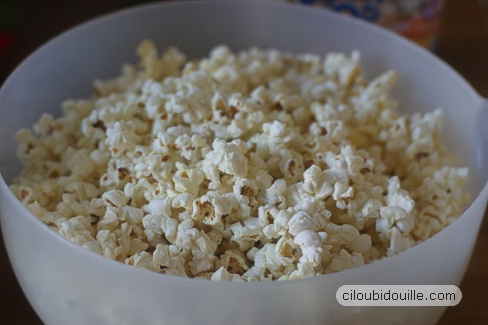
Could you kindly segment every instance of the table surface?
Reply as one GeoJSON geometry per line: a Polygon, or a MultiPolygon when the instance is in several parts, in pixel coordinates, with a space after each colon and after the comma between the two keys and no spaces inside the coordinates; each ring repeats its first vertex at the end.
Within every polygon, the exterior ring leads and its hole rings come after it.
{"type": "MultiPolygon", "coordinates": [[[[0,59],[0,84],[16,66],[31,52],[55,35],[79,23],[91,18],[128,5],[144,1],[95,1],[91,0],[79,1],[32,1],[11,1],[15,6],[14,26],[17,35],[14,43],[0,59]]],[[[433,51],[466,78],[482,96],[488,97],[488,8],[483,12],[477,0],[447,0],[444,13],[444,17],[436,47],[433,51]]],[[[485,218],[471,262],[460,287],[463,297],[459,305],[448,308],[439,323],[443,325],[467,323],[472,324],[488,324],[488,222],[485,218]]],[[[0,236],[0,299],[0,324],[42,324],[23,294],[16,280],[8,260],[3,241],[0,236]]]]}

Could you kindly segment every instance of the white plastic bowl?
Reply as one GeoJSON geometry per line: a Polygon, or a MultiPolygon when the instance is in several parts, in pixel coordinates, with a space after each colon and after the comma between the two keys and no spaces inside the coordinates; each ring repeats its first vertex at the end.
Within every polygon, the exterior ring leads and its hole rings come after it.
{"type": "Polygon", "coordinates": [[[391,33],[365,23],[322,10],[274,2],[178,2],[148,5],[118,12],[86,23],[59,36],[36,51],[15,70],[0,90],[0,193],[1,226],[9,257],[19,281],[32,306],[46,324],[340,324],[433,324],[439,319],[445,307],[343,307],[336,300],[336,289],[345,284],[460,284],[471,255],[488,198],[488,102],[479,96],[457,73],[428,52],[391,33]],[[401,102],[401,112],[427,111],[442,106],[446,113],[444,138],[450,149],[456,152],[471,169],[471,178],[468,188],[472,195],[472,203],[457,221],[427,241],[398,255],[360,268],[298,281],[266,283],[228,283],[171,277],[137,269],[103,258],[64,239],[34,217],[14,196],[7,185],[21,168],[16,156],[14,134],[19,128],[31,126],[44,111],[59,115],[59,104],[63,99],[88,97],[93,79],[117,76],[122,63],[136,61],[134,50],[142,38],[153,38],[161,48],[174,44],[192,56],[201,57],[217,44],[226,43],[235,50],[244,49],[254,45],[298,52],[361,51],[367,75],[371,77],[389,68],[395,68],[401,75],[394,94],[401,102]]]}

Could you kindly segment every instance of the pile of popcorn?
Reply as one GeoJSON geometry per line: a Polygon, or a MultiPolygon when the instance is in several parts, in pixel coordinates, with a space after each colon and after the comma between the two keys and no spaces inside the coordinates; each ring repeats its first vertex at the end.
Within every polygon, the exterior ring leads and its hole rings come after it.
{"type": "Polygon", "coordinates": [[[388,71],[369,81],[365,79],[360,62],[360,53],[331,53],[324,57],[312,54],[294,54],[271,49],[252,48],[234,53],[225,45],[214,47],[206,58],[190,61],[178,48],[168,48],[160,55],[152,41],[143,41],[138,48],[139,66],[125,65],[120,76],[109,81],[94,81],[93,98],[64,101],[62,117],[43,115],[32,129],[22,129],[17,134],[19,158],[26,168],[11,186],[12,191],[40,220],[67,239],[108,258],[141,268],[172,275],[215,280],[242,281],[282,280],[310,277],[356,267],[399,253],[427,239],[448,225],[458,216],[469,199],[463,188],[468,176],[468,168],[456,167],[455,160],[443,147],[440,139],[442,111],[438,109],[428,113],[402,117],[397,111],[397,102],[388,95],[396,79],[395,71],[388,71]]]}

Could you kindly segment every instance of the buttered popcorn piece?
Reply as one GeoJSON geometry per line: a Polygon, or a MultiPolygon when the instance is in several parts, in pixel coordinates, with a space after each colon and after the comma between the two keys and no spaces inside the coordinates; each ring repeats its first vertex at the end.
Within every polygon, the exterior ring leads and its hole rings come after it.
{"type": "Polygon", "coordinates": [[[137,51],[140,57],[139,66],[125,65],[119,78],[94,82],[94,96],[89,99],[65,101],[61,118],[43,114],[32,130],[22,129],[17,133],[18,155],[25,167],[22,173],[11,185],[12,191],[40,220],[69,240],[108,258],[137,267],[169,275],[204,278],[217,281],[262,281],[298,279],[360,266],[402,252],[440,231],[458,216],[469,199],[463,188],[468,176],[467,168],[457,166],[441,142],[442,110],[438,109],[426,114],[402,115],[396,110],[397,102],[388,94],[398,76],[394,71],[388,71],[368,81],[362,72],[360,53],[331,53],[324,57],[313,54],[294,54],[271,49],[252,48],[236,53],[226,46],[216,46],[205,59],[187,61],[186,56],[173,46],[160,55],[152,41],[143,41],[137,51]]]}

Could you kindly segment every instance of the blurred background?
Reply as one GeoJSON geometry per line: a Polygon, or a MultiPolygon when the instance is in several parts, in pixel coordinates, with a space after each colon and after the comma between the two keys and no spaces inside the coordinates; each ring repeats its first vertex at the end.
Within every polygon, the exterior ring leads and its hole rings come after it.
{"type": "MultiPolygon", "coordinates": [[[[318,10],[334,10],[379,24],[393,30],[412,40],[441,58],[455,69],[483,96],[488,98],[488,0],[366,0],[362,1],[342,0],[289,0],[304,5],[316,6],[318,10]],[[375,6],[384,3],[391,4],[380,16],[375,6]]],[[[0,0],[0,85],[16,67],[34,50],[58,34],[87,20],[123,8],[150,2],[142,0],[73,0],[69,1],[53,0],[0,0]]],[[[448,309],[438,324],[488,324],[488,223],[485,212],[485,219],[471,263],[460,287],[463,297],[459,305],[448,309]]],[[[12,270],[0,234],[0,324],[42,324],[30,306],[18,284],[12,270]]]]}

